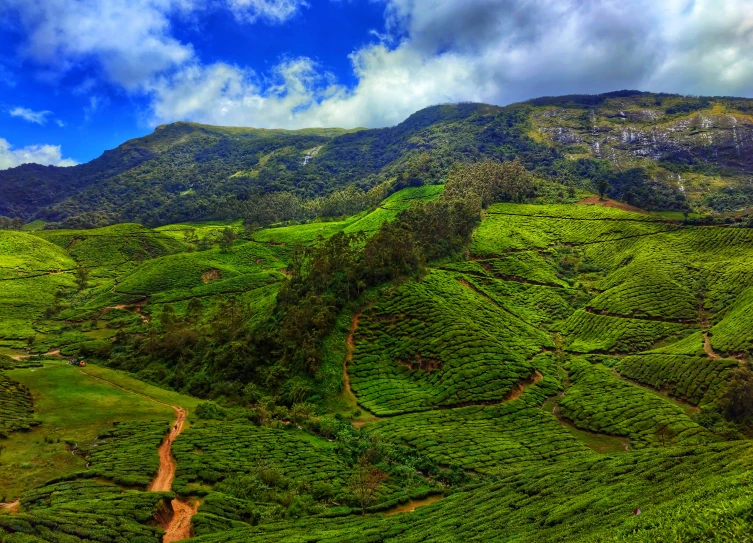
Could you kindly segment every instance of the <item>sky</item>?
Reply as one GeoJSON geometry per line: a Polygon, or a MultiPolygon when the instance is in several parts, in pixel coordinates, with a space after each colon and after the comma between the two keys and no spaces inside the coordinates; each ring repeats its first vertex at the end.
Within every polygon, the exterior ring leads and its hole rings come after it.
{"type": "Polygon", "coordinates": [[[420,108],[439,103],[477,101],[502,105],[540,96],[633,89],[694,95],[728,95],[753,97],[753,0],[26,0],[0,0],[0,170],[28,162],[66,166],[88,161],[125,141],[149,133],[158,125],[182,120],[221,125],[285,128],[322,127],[378,127],[395,125],[420,108]]]}

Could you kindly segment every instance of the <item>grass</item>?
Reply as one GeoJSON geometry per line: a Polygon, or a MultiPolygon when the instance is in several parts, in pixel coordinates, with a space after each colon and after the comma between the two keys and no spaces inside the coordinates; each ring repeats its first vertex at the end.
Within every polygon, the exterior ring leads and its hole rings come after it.
{"type": "MultiPolygon", "coordinates": [[[[46,480],[83,469],[85,464],[83,460],[66,449],[67,441],[84,446],[92,442],[100,434],[113,428],[113,423],[120,421],[137,421],[148,422],[153,420],[170,421],[175,418],[172,408],[97,380],[62,362],[45,362],[43,368],[18,369],[6,372],[8,376],[28,387],[34,398],[35,415],[42,424],[30,431],[13,433],[7,440],[3,440],[4,449],[0,458],[0,479],[4,481],[3,490],[7,498],[17,497],[22,490],[38,485],[46,480]]],[[[170,404],[178,404],[191,411],[198,404],[197,400],[143,383],[114,370],[88,365],[85,372],[170,404]]]]}
{"type": "Polygon", "coordinates": [[[425,410],[440,406],[455,406],[466,403],[502,400],[516,384],[530,377],[535,370],[528,360],[543,348],[552,345],[549,336],[489,302],[481,295],[461,282],[462,278],[452,273],[435,270],[419,283],[408,283],[400,287],[391,295],[382,298],[362,315],[354,338],[355,348],[349,371],[353,390],[362,405],[378,416],[425,410]]]}

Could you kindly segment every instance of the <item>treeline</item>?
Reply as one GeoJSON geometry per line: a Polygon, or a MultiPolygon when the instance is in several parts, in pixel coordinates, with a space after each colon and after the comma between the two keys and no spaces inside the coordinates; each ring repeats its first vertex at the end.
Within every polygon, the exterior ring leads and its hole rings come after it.
{"type": "Polygon", "coordinates": [[[384,182],[367,191],[352,185],[326,196],[309,199],[288,191],[273,192],[234,201],[218,214],[218,218],[227,219],[242,218],[246,224],[262,226],[286,222],[303,222],[318,218],[334,218],[348,216],[376,207],[388,194],[391,188],[389,182],[384,182]]]}
{"type": "Polygon", "coordinates": [[[3,216],[0,216],[0,230],[21,230],[24,224],[23,220],[19,218],[11,218],[3,216]]]}

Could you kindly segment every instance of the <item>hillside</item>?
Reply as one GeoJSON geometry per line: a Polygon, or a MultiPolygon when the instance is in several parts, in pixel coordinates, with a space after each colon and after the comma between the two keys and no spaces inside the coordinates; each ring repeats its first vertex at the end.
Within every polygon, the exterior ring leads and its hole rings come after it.
{"type": "Polygon", "coordinates": [[[184,122],[158,127],[153,134],[130,141],[88,163],[68,168],[44,167],[31,164],[0,172],[0,215],[86,227],[133,221],[153,226],[183,221],[244,218],[263,225],[322,216],[340,217],[360,211],[379,201],[385,194],[409,185],[442,183],[454,162],[492,158],[503,160],[519,155],[528,169],[555,186],[545,194],[549,200],[567,200],[570,188],[594,191],[601,180],[607,181],[609,196],[651,210],[723,212],[742,210],[752,205],[750,184],[753,100],[731,98],[701,98],[625,91],[602,95],[543,98],[505,107],[476,104],[442,105],[421,110],[392,128],[364,130],[313,129],[294,131],[215,127],[184,122]]]}
{"type": "MultiPolygon", "coordinates": [[[[493,188],[483,210],[473,191],[486,187],[455,172],[444,186],[405,187],[366,211],[337,220],[246,230],[238,223],[180,223],[151,228],[129,223],[94,229],[1,233],[0,264],[7,289],[0,291],[0,309],[13,323],[0,329],[0,431],[2,492],[0,541],[219,541],[346,542],[479,541],[566,542],[741,541],[753,528],[751,394],[753,229],[727,226],[698,226],[593,197],[578,204],[535,204],[493,188]],[[60,357],[86,357],[87,367],[67,366],[60,357]]],[[[500,176],[528,176],[516,162],[495,169],[500,176]]]]}

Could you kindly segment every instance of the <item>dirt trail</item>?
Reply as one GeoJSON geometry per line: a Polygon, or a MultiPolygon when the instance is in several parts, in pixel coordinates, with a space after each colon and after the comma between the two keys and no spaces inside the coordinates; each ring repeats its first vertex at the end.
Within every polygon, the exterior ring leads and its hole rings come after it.
{"type": "Polygon", "coordinates": [[[388,510],[384,514],[385,516],[389,516],[401,513],[410,512],[414,512],[417,508],[432,504],[444,498],[442,495],[434,495],[423,499],[417,500],[412,500],[388,510]]]}
{"type": "Polygon", "coordinates": [[[200,504],[198,501],[192,503],[175,498],[171,503],[174,515],[168,525],[164,528],[166,533],[163,537],[163,543],[171,543],[187,539],[191,537],[191,518],[197,511],[200,504]]]}
{"type": "MultiPolygon", "coordinates": [[[[78,371],[92,378],[106,383],[120,389],[146,398],[157,403],[171,407],[176,413],[176,419],[168,435],[160,446],[159,451],[160,463],[156,477],[148,487],[148,491],[157,492],[170,492],[175,474],[176,464],[171,451],[172,444],[181,432],[188,414],[184,408],[166,403],[147,395],[127,388],[105,379],[93,375],[82,370],[78,371]]],[[[163,543],[170,543],[187,539],[191,536],[191,518],[198,511],[199,502],[191,503],[177,498],[172,500],[171,504],[173,511],[173,515],[168,525],[163,527],[166,533],[163,539],[163,543]]]]}
{"type": "Polygon", "coordinates": [[[704,336],[704,349],[708,357],[713,359],[717,359],[722,358],[716,353],[715,353],[712,347],[708,333],[704,333],[703,338],[704,336]]]}
{"type": "Polygon", "coordinates": [[[597,196],[592,196],[575,203],[578,205],[599,205],[599,206],[616,208],[625,211],[649,215],[646,211],[628,204],[609,199],[602,200],[597,196]]]}
{"type": "Polygon", "coordinates": [[[99,316],[100,319],[109,312],[113,310],[130,310],[139,315],[142,321],[149,322],[149,318],[141,313],[143,305],[147,302],[145,300],[134,304],[120,304],[113,306],[104,307],[99,316]]]}
{"type": "Polygon", "coordinates": [[[185,409],[176,406],[172,406],[176,412],[177,418],[167,437],[159,448],[160,464],[157,475],[149,487],[148,491],[159,492],[170,492],[175,473],[176,465],[172,455],[171,448],[172,444],[181,432],[187,415],[185,409]]]}
{"type": "MultiPolygon", "coordinates": [[[[59,349],[53,349],[55,350],[50,350],[43,354],[42,356],[56,356],[60,357],[61,356],[60,351],[59,349]]],[[[22,360],[30,358],[33,355],[29,355],[27,354],[25,355],[15,355],[11,356],[12,359],[17,360],[22,360]]]]}
{"type": "Polygon", "coordinates": [[[7,503],[4,503],[0,504],[0,509],[4,509],[10,511],[10,513],[14,514],[20,512],[20,502],[21,501],[17,500],[16,501],[7,503]]]}

